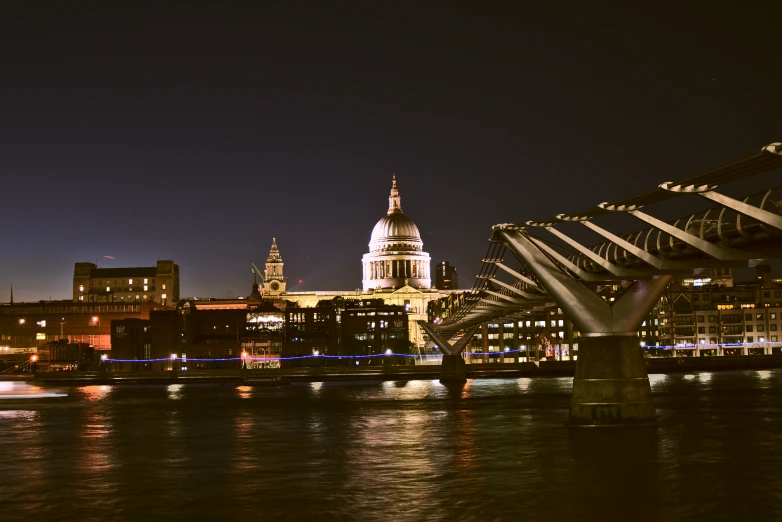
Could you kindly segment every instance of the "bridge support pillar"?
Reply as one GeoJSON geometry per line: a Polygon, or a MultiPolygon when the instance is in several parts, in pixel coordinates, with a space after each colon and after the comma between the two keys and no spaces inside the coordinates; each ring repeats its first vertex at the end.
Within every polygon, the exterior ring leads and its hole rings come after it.
{"type": "Polygon", "coordinates": [[[570,413],[570,425],[574,427],[591,427],[654,424],[656,420],[656,413],[641,347],[637,336],[602,336],[583,338],[579,341],[579,353],[573,385],[570,413]]]}
{"type": "Polygon", "coordinates": [[[434,325],[430,324],[425,321],[418,321],[420,326],[440,348],[443,355],[442,358],[440,378],[440,383],[462,383],[466,382],[466,364],[462,354],[467,345],[480,325],[476,325],[468,329],[463,333],[462,337],[452,344],[442,335],[435,329],[434,325]]]}
{"type": "Polygon", "coordinates": [[[507,245],[567,314],[581,333],[570,413],[570,423],[572,427],[591,426],[620,426],[634,424],[651,424],[656,422],[656,415],[640,342],[637,332],[671,280],[671,275],[661,275],[628,282],[614,304],[609,304],[549,258],[533,239],[520,232],[503,231],[502,235],[507,245]]]}
{"type": "Polygon", "coordinates": [[[440,376],[440,383],[462,383],[466,382],[466,364],[461,355],[448,355],[444,354],[442,360],[440,376]]]}

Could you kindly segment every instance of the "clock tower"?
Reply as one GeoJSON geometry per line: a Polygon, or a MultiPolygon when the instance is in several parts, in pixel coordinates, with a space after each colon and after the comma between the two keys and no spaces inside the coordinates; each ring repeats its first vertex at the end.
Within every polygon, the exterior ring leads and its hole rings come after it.
{"type": "Polygon", "coordinates": [[[277,297],[285,291],[286,284],[283,275],[283,262],[276,243],[276,238],[273,238],[273,242],[266,263],[264,273],[263,297],[277,297]]]}

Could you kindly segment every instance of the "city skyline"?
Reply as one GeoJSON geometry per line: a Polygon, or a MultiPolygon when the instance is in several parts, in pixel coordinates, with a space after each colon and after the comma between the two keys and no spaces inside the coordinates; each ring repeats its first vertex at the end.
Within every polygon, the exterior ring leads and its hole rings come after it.
{"type": "Polygon", "coordinates": [[[419,9],[413,18],[403,11],[253,10],[121,10],[63,8],[55,11],[10,11],[1,22],[8,80],[0,89],[8,103],[0,127],[0,175],[3,180],[5,226],[0,233],[0,288],[5,302],[12,283],[16,302],[68,297],[74,261],[97,261],[99,266],[146,266],[158,259],[172,259],[182,267],[182,295],[246,296],[253,281],[249,263],[262,263],[275,236],[285,259],[290,291],[348,289],[361,287],[361,256],[366,253],[372,226],[385,212],[389,179],[395,173],[405,197],[404,211],[420,228],[425,247],[435,262],[448,260],[462,272],[461,287],[472,285],[492,224],[546,217],[552,207],[574,211],[610,198],[648,190],[668,179],[678,179],[753,153],[780,138],[773,104],[781,73],[774,66],[774,23],[751,12],[726,12],[714,7],[709,13],[592,9],[516,9],[501,13],[419,9]]]}

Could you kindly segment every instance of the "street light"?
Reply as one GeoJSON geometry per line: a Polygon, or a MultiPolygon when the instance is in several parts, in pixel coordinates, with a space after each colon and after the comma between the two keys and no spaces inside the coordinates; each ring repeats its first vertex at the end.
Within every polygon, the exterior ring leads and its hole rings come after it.
{"type": "Polygon", "coordinates": [[[247,369],[246,362],[247,353],[248,352],[244,351],[241,353],[242,363],[242,369],[247,369]]]}

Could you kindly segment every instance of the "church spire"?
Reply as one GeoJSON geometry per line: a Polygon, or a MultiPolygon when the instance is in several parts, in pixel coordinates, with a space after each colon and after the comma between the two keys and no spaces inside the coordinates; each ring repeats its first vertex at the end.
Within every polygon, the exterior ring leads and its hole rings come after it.
{"type": "Polygon", "coordinates": [[[263,297],[277,297],[286,290],[286,282],[283,273],[283,268],[284,264],[278,249],[275,237],[273,240],[265,268],[264,273],[263,297]]]}
{"type": "Polygon", "coordinates": [[[401,213],[401,200],[397,186],[395,174],[392,177],[392,187],[390,192],[388,213],[389,215],[397,212],[401,213]]]}
{"type": "Polygon", "coordinates": [[[273,238],[273,242],[271,246],[269,255],[267,259],[267,263],[270,262],[281,262],[281,257],[279,253],[278,247],[276,243],[276,238],[273,238]]]}

